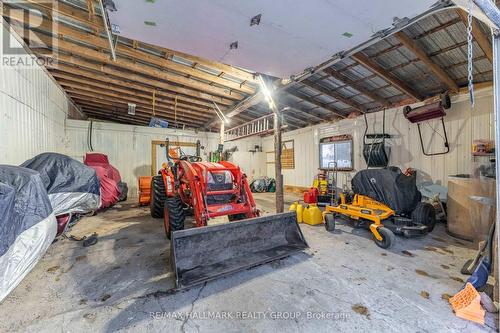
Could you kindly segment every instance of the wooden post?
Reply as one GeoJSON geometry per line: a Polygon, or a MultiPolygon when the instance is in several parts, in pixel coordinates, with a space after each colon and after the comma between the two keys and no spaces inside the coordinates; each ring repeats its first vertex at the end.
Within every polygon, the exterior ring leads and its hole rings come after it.
{"type": "Polygon", "coordinates": [[[221,119],[220,132],[220,138],[219,142],[220,144],[224,144],[225,134],[225,125],[224,120],[221,119]]]}
{"type": "Polygon", "coordinates": [[[274,134],[275,168],[275,172],[276,182],[275,180],[276,188],[275,192],[276,204],[276,213],[282,213],[284,210],[284,197],[282,168],[281,157],[282,146],[281,129],[281,113],[276,106],[273,108],[274,118],[274,134]]]}

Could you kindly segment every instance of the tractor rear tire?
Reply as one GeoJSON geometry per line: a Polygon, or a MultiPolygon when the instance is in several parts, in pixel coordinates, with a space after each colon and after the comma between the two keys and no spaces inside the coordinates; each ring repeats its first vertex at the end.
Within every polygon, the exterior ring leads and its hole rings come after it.
{"type": "Polygon", "coordinates": [[[436,214],[435,209],[430,203],[420,202],[418,204],[412,213],[411,217],[413,223],[419,224],[427,226],[429,234],[434,229],[436,222],[436,214]]]}
{"type": "Polygon", "coordinates": [[[374,236],[374,240],[376,244],[376,245],[384,249],[390,248],[395,242],[395,237],[394,233],[390,230],[384,227],[378,227],[377,230],[381,236],[383,240],[377,240],[374,236]]]}
{"type": "Polygon", "coordinates": [[[166,199],[164,203],[164,215],[163,213],[164,221],[164,225],[167,238],[170,239],[172,232],[184,229],[185,216],[184,209],[184,204],[179,196],[174,196],[166,199]]]}
{"type": "Polygon", "coordinates": [[[163,215],[163,208],[166,198],[167,198],[165,186],[162,175],[157,175],[152,177],[151,184],[151,190],[150,211],[152,218],[161,218],[163,215]]]}

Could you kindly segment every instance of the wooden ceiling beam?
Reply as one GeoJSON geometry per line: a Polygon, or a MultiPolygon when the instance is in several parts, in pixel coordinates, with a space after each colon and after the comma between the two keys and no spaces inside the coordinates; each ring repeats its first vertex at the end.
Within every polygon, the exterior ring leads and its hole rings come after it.
{"type": "MultiPolygon", "coordinates": [[[[473,18],[472,23],[472,34],[474,38],[479,45],[482,50],[485,54],[489,61],[493,64],[493,53],[492,46],[488,37],[482,32],[477,19],[473,18]]],[[[465,11],[461,9],[457,9],[456,12],[459,16],[467,30],[468,24],[468,16],[465,11]]]]}
{"type": "Polygon", "coordinates": [[[300,82],[310,88],[319,92],[322,94],[332,98],[357,110],[365,114],[366,110],[363,106],[362,106],[353,100],[343,96],[339,93],[326,88],[314,82],[309,79],[304,80],[300,82]]]}
{"type": "Polygon", "coordinates": [[[395,34],[396,38],[408,49],[418,57],[431,71],[442,83],[446,85],[451,92],[455,92],[459,90],[458,86],[453,79],[449,76],[447,72],[431,60],[424,50],[412,39],[405,34],[401,30],[395,34]]]}
{"type": "MultiPolygon", "coordinates": [[[[100,91],[95,89],[92,85],[85,85],[65,80],[59,82],[60,85],[69,90],[73,89],[77,91],[92,93],[103,95],[104,98],[111,97],[119,99],[122,99],[127,102],[133,103],[153,112],[153,105],[151,95],[148,99],[126,94],[115,93],[106,89],[100,91]]],[[[154,109],[156,113],[162,112],[166,114],[174,113],[178,115],[182,114],[184,118],[188,118],[192,121],[211,118],[211,115],[207,113],[200,113],[187,110],[183,108],[175,107],[175,105],[167,104],[156,101],[154,109]]]]}
{"type": "Polygon", "coordinates": [[[97,116],[102,117],[102,119],[110,120],[112,121],[117,119],[126,122],[134,124],[145,124],[149,123],[150,119],[142,116],[137,116],[127,115],[127,116],[115,113],[118,110],[113,110],[98,108],[87,106],[82,106],[83,112],[88,116],[97,116]]]}
{"type": "MultiPolygon", "coordinates": [[[[128,107],[128,103],[132,103],[144,109],[149,111],[152,116],[153,114],[153,107],[150,99],[149,102],[138,98],[127,96],[106,91],[95,92],[95,90],[86,86],[64,82],[60,82],[67,92],[71,93],[75,93],[93,98],[99,98],[120,104],[128,107]]],[[[210,115],[194,114],[183,109],[177,109],[177,118],[184,118],[187,120],[195,122],[203,122],[212,117],[210,115]]],[[[154,112],[155,110],[155,115],[163,114],[164,115],[169,115],[173,117],[176,111],[173,107],[162,105],[155,105],[154,112]]]]}
{"type": "MultiPolygon", "coordinates": [[[[71,91],[68,91],[68,95],[75,101],[75,103],[82,107],[92,107],[105,110],[109,110],[109,108],[116,111],[123,112],[122,116],[123,115],[128,115],[128,109],[127,105],[120,102],[114,102],[107,99],[94,98],[90,101],[88,94],[71,91]]],[[[169,122],[187,126],[194,128],[199,128],[201,123],[194,123],[191,121],[181,118],[176,120],[175,118],[162,112],[159,112],[155,115],[160,118],[165,119],[169,122]]],[[[149,120],[152,116],[151,110],[142,108],[141,106],[136,106],[136,116],[142,117],[149,120]]]]}
{"type": "MultiPolygon", "coordinates": [[[[118,98],[109,96],[105,96],[84,90],[79,89],[75,89],[71,87],[66,87],[65,90],[72,98],[85,99],[87,105],[94,103],[98,103],[102,105],[107,105],[119,107],[120,106],[126,109],[128,108],[128,102],[136,104],[136,112],[142,113],[151,117],[153,114],[151,105],[146,105],[140,102],[130,99],[118,98]]],[[[200,117],[188,116],[179,111],[176,118],[173,110],[162,108],[155,108],[155,116],[166,118],[173,121],[190,123],[192,125],[198,125],[203,124],[207,121],[200,117]]]]}
{"type": "MultiPolygon", "coordinates": [[[[155,93],[160,96],[174,100],[177,98],[178,102],[186,104],[186,106],[197,108],[213,108],[213,103],[208,102],[187,97],[180,94],[171,93],[162,89],[158,89],[154,87],[139,84],[121,79],[115,79],[108,75],[98,74],[60,63],[55,68],[49,69],[51,74],[56,77],[70,78],[74,80],[81,80],[83,84],[89,81],[110,84],[126,89],[129,88],[151,94],[155,93]]],[[[222,105],[218,105],[222,110],[226,110],[226,106],[222,105]]]]}
{"type": "Polygon", "coordinates": [[[135,126],[147,126],[147,121],[143,120],[135,120],[135,121],[132,119],[115,116],[114,119],[108,116],[104,116],[101,114],[95,111],[89,109],[85,109],[84,111],[87,116],[90,120],[96,121],[111,122],[135,126]]]}
{"type": "Polygon", "coordinates": [[[346,116],[345,115],[341,113],[341,111],[330,106],[325,103],[320,102],[316,100],[313,98],[307,96],[296,91],[291,90],[287,90],[286,93],[287,93],[305,101],[316,106],[326,110],[341,117],[342,118],[346,118],[346,116]]]}
{"type": "MultiPolygon", "coordinates": [[[[152,49],[160,53],[162,53],[176,56],[201,65],[217,70],[246,82],[250,82],[256,84],[258,83],[255,74],[232,66],[196,56],[191,55],[181,52],[145,43],[131,39],[120,37],[120,39],[130,41],[130,44],[135,44],[139,47],[142,43],[147,49],[152,49]]],[[[64,4],[59,1],[57,6],[57,13],[85,24],[94,29],[100,31],[104,30],[101,16],[93,15],[88,11],[64,4]]],[[[30,7],[49,10],[50,6],[41,2],[30,0],[31,5],[30,7]]],[[[183,66],[172,61],[168,59],[172,64],[183,66]]],[[[60,30],[62,25],[58,24],[60,30]]],[[[199,73],[203,73],[202,71],[198,71],[199,73]]],[[[245,86],[244,82],[241,86],[245,86]]]]}
{"type": "MultiPolygon", "coordinates": [[[[212,100],[219,104],[228,105],[232,105],[234,101],[223,97],[215,96],[189,88],[177,86],[158,80],[154,78],[141,75],[112,68],[112,67],[94,63],[73,56],[62,54],[60,54],[55,57],[51,58],[57,61],[61,61],[75,66],[75,73],[79,70],[91,70],[95,72],[100,72],[107,75],[133,81],[142,84],[147,84],[173,93],[185,95],[190,97],[202,99],[212,104],[212,100]]],[[[53,64],[55,65],[51,68],[58,69],[58,64],[53,64]]],[[[43,56],[44,55],[36,51],[39,56],[43,56]]],[[[61,69],[66,71],[66,68],[61,69]]],[[[47,67],[51,66],[49,63],[47,67]]]]}
{"type": "Polygon", "coordinates": [[[340,73],[332,68],[327,68],[322,71],[346,85],[349,86],[358,91],[362,94],[386,107],[390,107],[390,102],[373,92],[363,87],[345,75],[340,73]]]}
{"type": "MultiPolygon", "coordinates": [[[[171,74],[159,69],[146,65],[140,64],[130,60],[119,58],[115,61],[109,60],[109,55],[79,44],[61,39],[59,39],[57,43],[58,51],[63,51],[68,53],[77,55],[83,58],[109,65],[126,70],[151,76],[180,85],[207,93],[237,100],[243,99],[246,96],[236,91],[231,91],[230,89],[217,87],[212,85],[191,79],[175,74],[171,74]]],[[[47,36],[43,36],[39,35],[38,38],[47,45],[51,45],[51,38],[47,36]]]]}
{"type": "Polygon", "coordinates": [[[211,108],[205,107],[195,107],[191,105],[187,105],[181,101],[176,102],[170,98],[167,99],[158,93],[152,92],[149,94],[107,84],[99,83],[101,82],[95,80],[81,79],[73,76],[51,71],[51,74],[61,83],[70,83],[78,87],[79,84],[89,87],[93,87],[97,93],[99,89],[110,90],[118,93],[122,93],[126,96],[132,96],[148,100],[152,100],[154,93],[156,102],[159,104],[166,104],[174,106],[177,105],[179,110],[185,110],[193,114],[204,114],[208,113],[212,114],[211,108]]]}
{"type": "Polygon", "coordinates": [[[407,95],[419,101],[423,100],[422,96],[409,87],[402,81],[390,73],[377,63],[362,53],[359,52],[351,56],[351,58],[371,71],[381,77],[399,90],[403,92],[407,95]]]}
{"type": "Polygon", "coordinates": [[[103,22],[101,17],[96,15],[89,17],[89,12],[83,9],[78,7],[72,6],[61,1],[57,1],[55,6],[50,5],[51,2],[47,2],[36,0],[26,0],[25,3],[29,3],[31,8],[32,7],[35,9],[43,9],[48,11],[57,13],[58,14],[87,25],[95,29],[102,31],[104,30],[103,22]]]}

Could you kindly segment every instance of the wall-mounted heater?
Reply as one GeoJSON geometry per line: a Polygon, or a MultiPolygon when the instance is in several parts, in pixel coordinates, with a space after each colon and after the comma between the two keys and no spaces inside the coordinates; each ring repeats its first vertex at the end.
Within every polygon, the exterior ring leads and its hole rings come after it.
{"type": "Polygon", "coordinates": [[[451,108],[451,101],[448,93],[441,96],[440,101],[433,103],[414,108],[407,106],[402,110],[405,117],[409,122],[417,124],[419,135],[422,151],[425,156],[432,156],[445,154],[450,151],[444,119],[446,115],[445,110],[451,108]],[[443,137],[444,143],[443,142],[444,148],[442,151],[432,153],[425,150],[420,125],[422,122],[440,118],[444,135],[443,137]]]}

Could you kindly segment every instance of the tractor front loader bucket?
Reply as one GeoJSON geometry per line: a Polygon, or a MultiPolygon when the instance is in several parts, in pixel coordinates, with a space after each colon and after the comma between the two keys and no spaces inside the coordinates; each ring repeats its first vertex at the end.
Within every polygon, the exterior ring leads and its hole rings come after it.
{"type": "Polygon", "coordinates": [[[173,232],[171,240],[171,260],[175,274],[177,288],[182,289],[230,274],[285,257],[293,253],[306,249],[308,245],[297,223],[295,212],[260,217],[204,227],[182,230],[173,232]]]}

